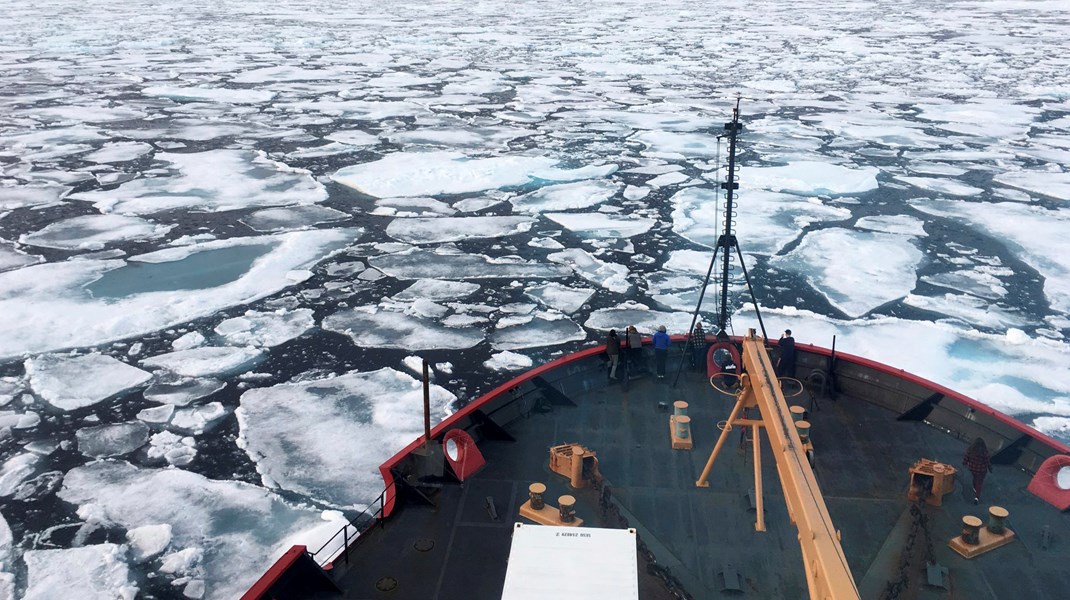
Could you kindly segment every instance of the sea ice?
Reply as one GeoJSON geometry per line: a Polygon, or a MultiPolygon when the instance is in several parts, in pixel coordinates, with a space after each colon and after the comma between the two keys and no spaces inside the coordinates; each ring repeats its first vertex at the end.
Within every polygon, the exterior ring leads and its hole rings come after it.
{"type": "Polygon", "coordinates": [[[921,280],[929,284],[954,290],[991,300],[995,300],[1005,297],[1008,291],[999,278],[992,274],[977,269],[975,270],[961,270],[930,275],[921,277],[921,280]]]}
{"type": "Polygon", "coordinates": [[[693,133],[681,133],[666,131],[643,131],[629,138],[644,144],[647,148],[645,155],[673,159],[684,157],[715,158],[719,151],[725,152],[727,148],[721,150],[717,137],[713,135],[693,133]]]}
{"type": "Polygon", "coordinates": [[[169,422],[175,411],[175,406],[170,404],[164,404],[159,406],[144,409],[138,412],[136,417],[143,422],[154,424],[165,424],[169,422]]]}
{"type": "Polygon", "coordinates": [[[134,451],[148,443],[149,433],[148,427],[140,421],[133,421],[124,423],[95,426],[79,429],[76,433],[79,451],[84,455],[94,458],[102,458],[123,455],[134,451]]]}
{"type": "Polygon", "coordinates": [[[169,163],[172,175],[168,177],[141,178],[123,184],[113,190],[98,190],[71,194],[71,198],[91,202],[102,212],[130,215],[154,214],[166,211],[195,209],[200,211],[217,212],[248,208],[300,204],[305,205],[317,203],[328,198],[324,186],[313,179],[309,174],[272,161],[259,154],[244,150],[217,149],[193,153],[158,153],[154,159],[169,163]]]}
{"type": "Polygon", "coordinates": [[[1052,198],[1066,201],[1070,200],[1070,172],[1025,171],[1023,172],[1001,173],[994,175],[993,180],[1005,185],[1052,198]]]}
{"type": "Polygon", "coordinates": [[[40,457],[30,452],[24,452],[7,459],[0,468],[0,497],[7,497],[15,493],[17,488],[35,472],[40,457]]]}
{"type": "MultiPolygon", "coordinates": [[[[379,465],[422,433],[423,396],[421,381],[389,367],[370,372],[351,372],[343,375],[250,390],[241,395],[241,405],[236,412],[241,431],[239,442],[265,479],[287,490],[296,491],[341,507],[354,507],[370,501],[382,490],[383,481],[378,469],[379,465]]],[[[455,396],[437,385],[431,385],[431,405],[433,420],[441,419],[455,396]]]]}
{"type": "Polygon", "coordinates": [[[215,332],[223,337],[228,345],[237,346],[251,346],[261,348],[268,348],[280,345],[304,334],[316,326],[312,309],[302,308],[293,310],[280,309],[274,312],[266,312],[248,311],[242,316],[224,320],[215,328],[215,332]]]}
{"type": "Polygon", "coordinates": [[[548,283],[530,287],[525,290],[525,295],[551,308],[566,314],[571,314],[576,312],[594,295],[595,291],[588,288],[575,288],[562,285],[558,283],[548,283]]]}
{"type": "Polygon", "coordinates": [[[226,383],[216,379],[201,379],[181,377],[173,374],[164,372],[157,374],[156,381],[142,393],[146,400],[178,406],[185,406],[195,401],[213,394],[226,387],[226,383]]]}
{"type": "Polygon", "coordinates": [[[850,167],[821,162],[803,161],[792,162],[785,166],[748,168],[743,183],[747,188],[760,188],[772,191],[810,196],[823,195],[848,195],[862,193],[877,189],[878,185],[876,176],[880,171],[875,167],[850,167]]]}
{"type": "Polygon", "coordinates": [[[533,361],[530,357],[517,353],[509,351],[502,351],[494,354],[482,364],[485,368],[496,371],[514,371],[532,368],[533,361]]]}
{"type": "Polygon", "coordinates": [[[481,289],[479,284],[460,281],[451,281],[432,279],[419,279],[404,290],[394,296],[394,300],[409,301],[418,299],[439,300],[457,299],[466,297],[481,289]]]}
{"type": "Polygon", "coordinates": [[[888,233],[923,237],[927,234],[924,229],[924,222],[914,217],[907,215],[879,215],[859,218],[855,226],[855,228],[888,233]]]}
{"type": "Polygon", "coordinates": [[[948,179],[918,177],[896,176],[895,179],[924,190],[952,196],[963,197],[976,196],[985,190],[954,180],[948,179]]]}
{"type": "Polygon", "coordinates": [[[6,185],[0,186],[0,211],[4,211],[30,207],[45,206],[58,203],[74,188],[53,184],[10,186],[6,185]]]}
{"type": "Polygon", "coordinates": [[[39,396],[51,405],[61,410],[68,411],[84,408],[143,385],[151,379],[151,374],[106,355],[94,354],[73,357],[61,355],[46,355],[25,360],[24,365],[32,387],[39,396]]]}
{"type": "Polygon", "coordinates": [[[288,273],[308,268],[352,243],[362,231],[351,229],[326,229],[258,237],[228,239],[170,248],[125,261],[92,259],[41,264],[0,273],[0,359],[31,353],[98,344],[133,337],[207,316],[227,307],[251,302],[279,291],[295,283],[288,273]]]}
{"type": "Polygon", "coordinates": [[[307,229],[323,223],[335,222],[350,219],[350,214],[330,208],[317,205],[300,206],[266,209],[255,212],[240,221],[252,229],[259,232],[274,232],[307,229]]]}
{"type": "MultiPolygon", "coordinates": [[[[80,510],[130,531],[142,526],[168,524],[172,529],[171,548],[204,548],[205,556],[202,566],[206,583],[206,597],[222,599],[240,597],[270,564],[293,543],[304,543],[316,549],[341,526],[337,523],[323,523],[317,511],[292,507],[273,494],[261,488],[240,482],[212,480],[180,469],[143,469],[121,461],[97,461],[67,472],[58,495],[62,500],[80,505],[80,510]]],[[[68,598],[71,587],[57,581],[59,598],[68,598]]],[[[66,570],[58,566],[47,571],[61,575],[66,570]]],[[[100,597],[115,600],[116,584],[109,594],[100,597]]]]}
{"type": "Polygon", "coordinates": [[[579,275],[589,281],[614,292],[625,293],[631,288],[631,284],[626,280],[630,270],[626,266],[612,263],[607,263],[593,256],[585,250],[573,248],[550,254],[546,257],[552,261],[569,266],[579,275]]]}
{"type": "Polygon", "coordinates": [[[143,359],[139,362],[143,366],[155,369],[164,369],[178,375],[189,377],[209,377],[240,372],[251,368],[265,356],[261,349],[253,347],[218,347],[206,346],[167,353],[143,359]]]}
{"type": "Polygon", "coordinates": [[[392,348],[416,351],[436,349],[461,349],[473,347],[483,341],[483,331],[477,328],[455,329],[446,327],[434,320],[378,308],[374,306],[363,306],[329,315],[323,319],[322,328],[349,336],[359,348],[392,348]]]}
{"type": "Polygon", "coordinates": [[[160,555],[170,544],[172,537],[172,527],[167,524],[147,525],[131,529],[125,534],[129,543],[131,556],[134,562],[141,563],[160,555]]]}
{"type": "Polygon", "coordinates": [[[215,88],[166,86],[151,86],[142,89],[143,95],[166,98],[178,101],[205,102],[215,102],[235,104],[260,104],[269,102],[277,95],[273,92],[264,90],[215,88]]]}
{"type": "Polygon", "coordinates": [[[0,241],[0,272],[16,269],[40,263],[44,261],[43,257],[35,255],[28,254],[17,249],[14,245],[0,241]]]}
{"type": "Polygon", "coordinates": [[[197,455],[196,443],[194,437],[177,435],[169,431],[162,431],[152,435],[150,439],[150,447],[147,452],[147,456],[150,460],[163,458],[168,464],[179,467],[189,465],[197,455]]]}
{"type": "Polygon", "coordinates": [[[631,237],[645,233],[656,224],[656,220],[628,215],[621,216],[599,213],[548,213],[544,216],[582,237],[605,238],[631,237]]]}
{"type": "Polygon", "coordinates": [[[190,349],[202,346],[206,343],[206,338],[199,332],[195,331],[191,331],[179,337],[172,342],[172,349],[177,351],[190,349]]]}
{"type": "Polygon", "coordinates": [[[557,211],[587,208],[601,203],[613,197],[620,189],[620,184],[605,180],[596,180],[544,186],[537,190],[510,199],[515,211],[530,214],[536,214],[546,211],[557,211]]]}
{"type": "Polygon", "coordinates": [[[434,250],[416,249],[398,253],[371,257],[369,260],[373,266],[393,277],[405,280],[432,278],[439,279],[523,278],[550,279],[568,277],[572,272],[564,267],[509,257],[493,258],[481,255],[466,254],[453,250],[438,248],[434,250]]]}
{"type": "MultiPolygon", "coordinates": [[[[422,217],[451,216],[457,213],[457,209],[442,201],[425,197],[400,197],[398,198],[380,198],[376,200],[376,209],[371,213],[377,215],[403,217],[422,217]]],[[[485,199],[468,199],[457,204],[465,207],[464,202],[479,202],[485,199]]],[[[490,205],[497,204],[499,200],[490,200],[490,205]]]]}
{"type": "Polygon", "coordinates": [[[160,238],[167,234],[175,226],[157,224],[138,217],[113,214],[85,215],[54,222],[35,232],[20,236],[20,243],[29,245],[67,250],[99,250],[111,244],[136,240],[148,240],[160,238]]]}
{"type": "Polygon", "coordinates": [[[96,163],[111,163],[132,161],[154,150],[151,144],[140,142],[115,142],[106,144],[98,150],[82,157],[85,160],[96,163]]]}
{"type": "Polygon", "coordinates": [[[375,197],[389,197],[468,193],[507,187],[515,187],[550,182],[559,182],[604,177],[616,171],[616,165],[591,166],[574,169],[556,168],[559,160],[547,157],[529,156],[502,156],[486,158],[471,158],[457,152],[396,152],[376,161],[343,168],[331,176],[334,181],[375,197]]]}
{"type": "Polygon", "coordinates": [[[195,435],[199,435],[210,429],[221,419],[231,412],[219,402],[213,402],[203,406],[180,408],[175,410],[169,424],[172,429],[195,435]]]}
{"type": "Polygon", "coordinates": [[[494,348],[500,350],[511,350],[551,346],[576,341],[586,340],[587,333],[578,325],[569,318],[548,318],[550,315],[541,315],[524,322],[509,326],[503,326],[501,320],[498,327],[490,336],[489,340],[494,348]]]}
{"type": "Polygon", "coordinates": [[[916,284],[916,270],[924,256],[907,237],[894,234],[867,232],[831,228],[812,232],[806,235],[800,245],[786,255],[774,257],[771,262],[773,266],[799,273],[834,306],[851,317],[859,317],[882,305],[905,296],[913,290],[916,284]]]}
{"type": "Polygon", "coordinates": [[[1053,252],[1052,248],[1061,248],[1070,222],[1070,209],[1049,210],[1039,206],[1011,202],[995,203],[984,203],[960,201],[918,201],[911,203],[914,207],[929,214],[953,218],[964,222],[979,232],[995,238],[1018,254],[1021,259],[1044,277],[1044,292],[1053,309],[1065,313],[1070,313],[1070,252],[1053,252]]]}
{"type": "Polygon", "coordinates": [[[406,218],[394,219],[386,228],[387,235],[402,242],[413,244],[428,244],[459,241],[476,238],[496,238],[508,236],[528,231],[534,223],[534,219],[527,217],[501,216],[473,216],[469,217],[406,218]]]}
{"type": "Polygon", "coordinates": [[[338,130],[323,137],[328,140],[343,144],[354,146],[374,146],[379,144],[379,140],[378,136],[359,130],[338,130]]]}
{"type": "Polygon", "coordinates": [[[975,328],[1003,329],[1024,326],[1026,322],[1021,315],[1015,315],[1008,311],[992,305],[985,300],[971,295],[953,294],[945,294],[937,296],[925,296],[909,294],[903,300],[904,304],[956,318],[965,323],[975,328]]]}
{"type": "Polygon", "coordinates": [[[134,600],[138,592],[137,586],[131,581],[125,559],[126,547],[106,543],[67,549],[45,550],[27,550],[23,556],[27,569],[27,588],[22,600],[65,600],[71,598],[72,591],[76,591],[76,597],[80,600],[134,600]]]}
{"type": "Polygon", "coordinates": [[[647,306],[639,303],[629,302],[616,307],[596,310],[591,313],[584,326],[589,329],[604,331],[615,329],[620,332],[630,325],[634,325],[642,334],[652,334],[660,325],[665,325],[669,334],[682,334],[687,333],[693,316],[686,312],[664,312],[652,310],[647,306]]]}

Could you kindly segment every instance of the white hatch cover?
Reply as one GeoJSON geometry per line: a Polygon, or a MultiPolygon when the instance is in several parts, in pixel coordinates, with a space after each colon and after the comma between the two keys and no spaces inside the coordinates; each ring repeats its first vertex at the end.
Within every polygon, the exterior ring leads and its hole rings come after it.
{"type": "Polygon", "coordinates": [[[582,598],[586,600],[639,600],[636,530],[528,525],[517,523],[514,528],[502,600],[545,600],[553,598],[582,598]]]}

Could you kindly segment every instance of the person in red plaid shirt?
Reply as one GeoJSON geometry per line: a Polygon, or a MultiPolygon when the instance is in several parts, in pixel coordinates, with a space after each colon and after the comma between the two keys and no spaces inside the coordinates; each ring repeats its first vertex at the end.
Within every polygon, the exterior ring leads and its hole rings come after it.
{"type": "Polygon", "coordinates": [[[978,437],[974,441],[969,447],[966,452],[963,459],[963,463],[973,475],[974,504],[978,504],[980,500],[983,483],[985,477],[992,469],[991,461],[986,444],[982,438],[978,437]]]}

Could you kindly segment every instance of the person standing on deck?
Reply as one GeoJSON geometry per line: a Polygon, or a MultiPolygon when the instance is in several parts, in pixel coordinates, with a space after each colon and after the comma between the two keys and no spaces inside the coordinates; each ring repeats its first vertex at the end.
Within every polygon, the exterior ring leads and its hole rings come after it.
{"type": "Polygon", "coordinates": [[[637,329],[634,325],[629,325],[626,331],[626,345],[628,349],[627,357],[628,365],[628,371],[635,373],[639,372],[642,360],[642,339],[637,329]]]}
{"type": "Polygon", "coordinates": [[[658,379],[664,379],[665,377],[667,355],[671,340],[669,336],[666,332],[666,327],[661,324],[653,337],[653,343],[655,355],[656,370],[658,379]]]}
{"type": "Polygon", "coordinates": [[[608,334],[606,342],[606,352],[609,362],[609,379],[616,379],[616,371],[619,362],[620,348],[620,340],[616,333],[615,329],[611,329],[608,334]]]}
{"type": "Polygon", "coordinates": [[[789,328],[782,335],[779,341],[780,356],[776,368],[776,373],[778,377],[794,377],[796,356],[795,353],[795,341],[789,328]]]}
{"type": "Polygon", "coordinates": [[[692,368],[699,371],[703,370],[707,348],[706,335],[701,322],[699,320],[691,334],[690,342],[692,347],[691,364],[692,368]]]}
{"type": "Polygon", "coordinates": [[[969,447],[966,452],[963,459],[963,463],[973,475],[974,504],[978,504],[980,501],[983,483],[986,476],[992,469],[991,461],[986,444],[982,438],[977,437],[969,447]]]}

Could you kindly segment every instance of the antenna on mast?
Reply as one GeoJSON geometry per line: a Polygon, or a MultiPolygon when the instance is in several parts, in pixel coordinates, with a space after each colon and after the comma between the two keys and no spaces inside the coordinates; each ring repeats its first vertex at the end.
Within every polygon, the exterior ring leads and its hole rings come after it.
{"type": "MultiPolygon", "coordinates": [[[[734,205],[739,184],[736,180],[736,173],[738,169],[736,162],[737,138],[742,129],[742,124],[739,119],[741,95],[737,94],[737,101],[733,111],[732,121],[724,125],[724,133],[717,137],[728,137],[729,144],[727,174],[726,181],[720,183],[720,189],[726,190],[726,200],[723,232],[719,237],[695,308],[684,353],[685,358],[691,348],[691,338],[713,270],[717,263],[718,254],[723,249],[721,269],[720,307],[717,323],[717,338],[722,341],[730,338],[727,331],[729,319],[728,290],[731,267],[731,249],[735,249],[756,313],[763,338],[768,339],[757,301],[736,236],[732,229],[734,217],[734,205]]],[[[683,367],[682,359],[673,384],[675,386],[683,367]]]]}

